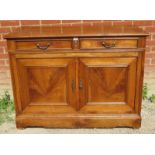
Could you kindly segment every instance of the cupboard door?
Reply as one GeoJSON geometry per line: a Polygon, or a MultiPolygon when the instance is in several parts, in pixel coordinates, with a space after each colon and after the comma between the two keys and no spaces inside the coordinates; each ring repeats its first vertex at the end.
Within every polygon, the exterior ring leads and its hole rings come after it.
{"type": "Polygon", "coordinates": [[[45,114],[52,113],[66,113],[66,112],[70,113],[75,111],[74,108],[76,108],[76,95],[74,90],[73,90],[75,86],[75,63],[73,59],[66,58],[40,59],[23,59],[21,58],[16,60],[18,69],[17,68],[18,74],[18,80],[20,88],[20,92],[21,102],[22,112],[29,113],[47,113],[45,114]]]}
{"type": "Polygon", "coordinates": [[[81,112],[88,113],[133,113],[134,111],[135,88],[136,80],[136,66],[137,58],[135,57],[127,57],[119,58],[115,57],[112,57],[108,58],[81,58],[79,61],[79,108],[81,112]]]}

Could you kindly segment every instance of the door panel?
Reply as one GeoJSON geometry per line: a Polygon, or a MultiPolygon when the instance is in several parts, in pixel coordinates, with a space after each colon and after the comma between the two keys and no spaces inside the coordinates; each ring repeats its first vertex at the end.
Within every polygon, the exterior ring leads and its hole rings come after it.
{"type": "Polygon", "coordinates": [[[89,73],[88,73],[90,78],[88,90],[88,97],[89,95],[88,101],[90,104],[94,102],[114,102],[112,101],[119,102],[125,102],[125,94],[127,78],[125,75],[127,74],[127,69],[126,71],[125,67],[117,67],[119,68],[113,67],[93,67],[89,69],[89,73]]]}
{"type": "Polygon", "coordinates": [[[112,112],[117,113],[119,112],[122,113],[129,113],[133,111],[134,111],[135,86],[136,76],[136,63],[137,59],[134,57],[130,57],[132,58],[81,58],[79,61],[79,68],[80,66],[79,73],[79,81],[82,81],[83,85],[83,89],[80,89],[79,98],[80,102],[80,106],[82,112],[98,113],[112,112]],[[119,106],[119,111],[118,109],[119,106]]]}
{"type": "Polygon", "coordinates": [[[62,67],[54,67],[50,68],[46,67],[28,67],[27,69],[27,73],[29,81],[28,82],[30,97],[31,104],[43,104],[48,103],[54,105],[67,105],[66,92],[66,77],[65,79],[66,68],[62,67]]]}
{"type": "MultiPolygon", "coordinates": [[[[76,108],[76,95],[72,90],[72,81],[75,81],[76,76],[75,73],[75,63],[73,59],[61,59],[57,58],[55,59],[18,59],[17,62],[18,69],[19,81],[21,88],[20,88],[22,92],[21,94],[22,104],[22,109],[29,108],[35,106],[41,106],[39,107],[46,106],[53,106],[54,110],[56,108],[62,107],[60,109],[65,106],[69,108],[76,108]]],[[[55,110],[59,112],[59,109],[55,110]]]]}
{"type": "Polygon", "coordinates": [[[123,57],[117,58],[109,57],[107,58],[81,58],[77,59],[73,58],[64,58],[36,59],[26,58],[28,59],[21,58],[16,60],[17,64],[18,70],[19,81],[21,101],[22,110],[26,113],[31,113],[32,110],[38,113],[71,113],[76,112],[83,113],[133,113],[134,111],[135,86],[136,82],[136,69],[137,57],[123,57]]]}

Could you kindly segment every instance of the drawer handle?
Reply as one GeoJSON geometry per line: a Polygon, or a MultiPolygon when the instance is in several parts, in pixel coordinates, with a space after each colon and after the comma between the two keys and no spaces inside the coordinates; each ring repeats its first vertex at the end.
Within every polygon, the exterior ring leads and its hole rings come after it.
{"type": "Polygon", "coordinates": [[[76,85],[75,80],[72,80],[72,92],[74,92],[76,88],[76,85]]]}
{"type": "Polygon", "coordinates": [[[38,49],[44,50],[48,49],[48,47],[52,44],[48,43],[47,45],[40,45],[38,42],[36,45],[38,49]]]}
{"type": "Polygon", "coordinates": [[[103,41],[102,44],[105,48],[111,48],[115,47],[116,43],[115,40],[112,44],[108,43],[107,43],[103,41]]]}
{"type": "Polygon", "coordinates": [[[79,88],[80,89],[82,90],[83,88],[83,81],[81,80],[80,79],[79,88]]]}

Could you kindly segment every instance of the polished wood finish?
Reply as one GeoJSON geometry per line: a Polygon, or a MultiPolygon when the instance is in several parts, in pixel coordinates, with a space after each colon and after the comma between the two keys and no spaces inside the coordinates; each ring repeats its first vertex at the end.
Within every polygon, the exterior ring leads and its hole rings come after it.
{"type": "Polygon", "coordinates": [[[78,24],[77,26],[76,24],[72,26],[72,27],[64,25],[56,26],[28,26],[17,28],[16,28],[15,32],[10,33],[4,37],[8,39],[15,38],[13,39],[24,38],[47,38],[56,37],[60,38],[65,37],[97,37],[95,36],[102,37],[116,36],[114,37],[123,36],[144,36],[148,35],[147,33],[140,29],[136,27],[132,26],[107,26],[100,24],[96,24],[92,26],[88,25],[84,25],[82,26],[78,24]]]}
{"type": "Polygon", "coordinates": [[[80,90],[81,94],[80,95],[81,99],[80,102],[82,105],[84,104],[83,110],[86,111],[88,110],[88,113],[99,113],[104,111],[104,113],[108,112],[109,113],[116,113],[119,111],[111,111],[111,109],[115,108],[118,104],[120,107],[120,111],[119,109],[120,113],[122,108],[122,114],[124,109],[124,108],[121,107],[126,106],[125,110],[129,109],[128,113],[134,111],[134,103],[136,72],[136,58],[132,58],[128,57],[129,58],[87,58],[81,59],[80,63],[81,63],[80,69],[81,75],[79,79],[83,84],[84,90],[82,87],[80,90]],[[110,109],[105,107],[109,107],[110,105],[110,109]]]}
{"type": "Polygon", "coordinates": [[[23,110],[29,105],[52,105],[50,106],[59,105],[63,105],[67,106],[70,105],[75,108],[75,105],[73,101],[74,99],[74,95],[72,91],[70,86],[72,82],[73,81],[70,80],[75,79],[73,69],[75,72],[75,67],[74,63],[72,59],[41,59],[37,60],[29,59],[21,59],[17,60],[17,70],[19,77],[20,75],[19,83],[21,90],[24,88],[21,99],[22,99],[22,110],[23,110]]]}
{"type": "Polygon", "coordinates": [[[100,24],[93,26],[75,26],[69,27],[65,26],[59,27],[23,27],[17,30],[17,32],[11,33],[6,36],[7,40],[11,71],[15,104],[16,110],[16,123],[18,128],[31,127],[76,128],[85,127],[83,128],[98,127],[128,127],[139,128],[141,124],[141,99],[143,78],[145,49],[145,39],[148,34],[137,28],[120,26],[114,27],[106,27],[100,24]]]}
{"type": "Polygon", "coordinates": [[[82,39],[80,43],[80,48],[83,49],[96,49],[111,48],[137,48],[137,41],[138,43],[137,39],[120,39],[116,38],[118,39],[82,39]]]}
{"type": "Polygon", "coordinates": [[[38,50],[40,49],[41,51],[44,46],[46,51],[46,47],[48,49],[71,49],[72,47],[72,41],[70,40],[29,40],[27,41],[17,41],[16,44],[16,50],[35,50],[35,52],[38,48],[38,50]]]}

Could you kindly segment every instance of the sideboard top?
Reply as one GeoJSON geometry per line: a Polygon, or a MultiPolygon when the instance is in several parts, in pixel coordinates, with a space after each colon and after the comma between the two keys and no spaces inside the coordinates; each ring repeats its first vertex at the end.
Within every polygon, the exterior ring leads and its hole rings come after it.
{"type": "Polygon", "coordinates": [[[51,37],[49,38],[60,37],[99,37],[110,36],[108,37],[115,36],[147,36],[148,34],[148,33],[137,27],[131,26],[105,26],[101,24],[96,24],[94,25],[76,25],[68,26],[64,25],[54,26],[25,26],[17,28],[12,32],[6,35],[5,37],[6,39],[31,38],[46,38],[51,37]]]}

